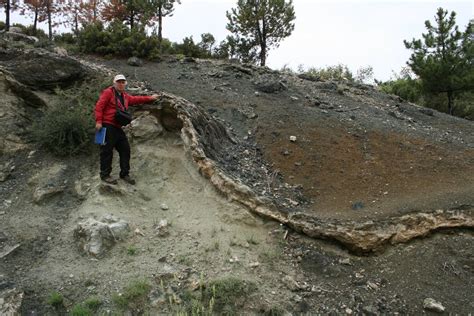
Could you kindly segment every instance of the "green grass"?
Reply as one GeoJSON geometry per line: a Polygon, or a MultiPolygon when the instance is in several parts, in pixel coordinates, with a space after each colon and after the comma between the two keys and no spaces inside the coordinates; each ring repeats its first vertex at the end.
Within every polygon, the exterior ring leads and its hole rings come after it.
{"type": "Polygon", "coordinates": [[[84,301],[84,305],[91,310],[95,310],[94,311],[98,309],[102,303],[102,301],[97,297],[90,297],[84,301]]]}
{"type": "Polygon", "coordinates": [[[64,299],[63,297],[59,292],[55,291],[51,292],[48,298],[47,303],[52,306],[56,308],[62,307],[64,303],[64,299]]]}
{"type": "Polygon", "coordinates": [[[255,284],[251,282],[232,277],[220,279],[209,282],[203,290],[202,295],[202,302],[208,302],[212,309],[221,314],[233,315],[241,312],[240,308],[244,306],[246,300],[249,295],[257,290],[257,288],[255,284]]]}
{"type": "Polygon", "coordinates": [[[145,304],[148,294],[152,286],[145,280],[136,280],[124,289],[122,295],[116,294],[113,295],[112,300],[117,306],[123,309],[141,310],[145,304]]]}
{"type": "Polygon", "coordinates": [[[132,256],[136,255],[138,251],[136,247],[132,245],[128,247],[127,250],[127,254],[131,256],[132,256]]]}
{"type": "Polygon", "coordinates": [[[92,316],[93,314],[93,313],[90,309],[86,307],[81,304],[78,304],[74,306],[70,314],[73,316],[92,316]]]}
{"type": "Polygon", "coordinates": [[[205,282],[203,274],[201,273],[199,290],[195,291],[185,290],[180,293],[180,304],[170,299],[168,303],[172,315],[200,316],[223,315],[240,315],[247,302],[249,295],[257,290],[256,285],[252,282],[247,281],[232,277],[214,280],[209,282],[205,282]]]}

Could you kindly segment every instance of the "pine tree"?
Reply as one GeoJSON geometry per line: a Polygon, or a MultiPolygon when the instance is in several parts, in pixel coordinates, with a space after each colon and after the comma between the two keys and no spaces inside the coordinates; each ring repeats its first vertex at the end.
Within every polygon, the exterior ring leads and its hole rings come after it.
{"type": "Polygon", "coordinates": [[[458,27],[455,22],[456,14],[453,10],[448,18],[448,12],[439,7],[435,17],[435,25],[432,25],[430,21],[425,21],[425,26],[429,33],[422,34],[423,40],[419,39],[414,39],[410,42],[404,41],[406,48],[414,51],[407,63],[415,74],[421,79],[422,88],[426,94],[433,94],[446,93],[448,100],[448,113],[452,115],[454,111],[454,99],[455,93],[469,90],[474,88],[474,63],[473,40],[473,25],[472,20],[468,25],[465,32],[460,32],[458,27]]]}
{"type": "Polygon", "coordinates": [[[65,18],[64,24],[72,28],[73,32],[77,35],[79,31],[79,27],[84,25],[88,23],[96,23],[99,19],[99,15],[101,7],[103,0],[67,0],[64,5],[62,12],[65,18]]]}
{"type": "Polygon", "coordinates": [[[10,13],[18,8],[19,2],[18,0],[0,0],[0,7],[3,7],[5,12],[5,30],[8,31],[9,31],[10,25],[10,13]]]}
{"type": "Polygon", "coordinates": [[[227,12],[227,17],[229,21],[227,25],[227,29],[240,39],[236,42],[241,42],[260,49],[258,56],[261,65],[265,66],[269,49],[273,47],[278,47],[280,41],[290,35],[294,29],[294,25],[295,15],[292,0],[287,1],[283,0],[238,0],[237,7],[232,9],[231,12],[227,12]]]}
{"type": "Polygon", "coordinates": [[[153,8],[155,17],[158,23],[158,38],[159,44],[161,47],[162,38],[163,18],[169,16],[170,18],[173,14],[175,9],[174,5],[177,4],[181,4],[181,0],[149,0],[152,8],[153,8]]]}
{"type": "Polygon", "coordinates": [[[41,18],[44,17],[40,15],[40,14],[45,6],[45,1],[43,0],[24,0],[21,9],[20,13],[21,15],[30,14],[33,16],[33,34],[36,35],[37,26],[38,22],[42,22],[41,18]]]}
{"type": "Polygon", "coordinates": [[[152,15],[152,9],[149,0],[112,0],[106,4],[102,10],[102,15],[105,21],[119,21],[124,22],[130,26],[130,30],[132,30],[141,23],[146,24],[152,15]]]}

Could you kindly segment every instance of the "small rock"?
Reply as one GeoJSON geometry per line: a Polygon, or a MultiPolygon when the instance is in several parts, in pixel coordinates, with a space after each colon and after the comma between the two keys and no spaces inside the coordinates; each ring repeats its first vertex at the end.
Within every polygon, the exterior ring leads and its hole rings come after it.
{"type": "Polygon", "coordinates": [[[160,208],[163,210],[169,210],[169,208],[166,204],[162,203],[164,204],[161,204],[160,208]]]}
{"type": "Polygon", "coordinates": [[[365,315],[379,315],[378,309],[375,307],[371,305],[367,306],[364,306],[362,309],[365,315]]]}
{"type": "Polygon", "coordinates": [[[345,265],[352,265],[350,259],[348,258],[344,258],[346,259],[339,259],[339,263],[345,265]]]}
{"type": "Polygon", "coordinates": [[[260,264],[259,262],[253,262],[249,264],[249,267],[254,268],[258,267],[260,264]]]}
{"type": "Polygon", "coordinates": [[[376,290],[380,287],[378,285],[372,282],[368,281],[367,283],[367,287],[374,290],[376,290]]]}
{"type": "Polygon", "coordinates": [[[291,142],[296,142],[297,138],[296,136],[290,136],[290,138],[289,138],[291,142]]]}
{"type": "Polygon", "coordinates": [[[355,210],[359,210],[364,208],[364,206],[363,202],[357,202],[353,204],[352,205],[352,209],[355,210]]]}
{"type": "Polygon", "coordinates": [[[353,309],[347,308],[346,307],[345,312],[347,315],[352,315],[353,311],[351,310],[353,309]]]}
{"type": "Polygon", "coordinates": [[[289,98],[294,101],[298,101],[300,99],[298,97],[292,96],[289,98]]]}
{"type": "Polygon", "coordinates": [[[146,235],[142,232],[141,232],[139,228],[136,228],[134,232],[136,235],[144,236],[146,235]]]}
{"type": "Polygon", "coordinates": [[[300,290],[300,286],[297,281],[292,278],[291,276],[287,275],[284,277],[283,277],[282,281],[291,291],[295,291],[300,290]]]}
{"type": "Polygon", "coordinates": [[[425,309],[440,313],[444,312],[445,311],[445,307],[439,302],[436,301],[432,298],[426,298],[423,302],[423,306],[425,309]]]}

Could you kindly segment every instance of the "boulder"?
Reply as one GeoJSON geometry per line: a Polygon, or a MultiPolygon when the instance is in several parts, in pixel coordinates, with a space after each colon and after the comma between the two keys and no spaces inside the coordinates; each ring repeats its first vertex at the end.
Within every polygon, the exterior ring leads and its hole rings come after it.
{"type": "Polygon", "coordinates": [[[53,51],[58,55],[64,57],[68,56],[68,53],[66,49],[61,47],[54,47],[53,51]]]}
{"type": "Polygon", "coordinates": [[[280,81],[269,76],[262,76],[258,78],[253,82],[257,90],[267,93],[273,93],[278,92],[284,90],[286,90],[286,86],[280,81]]]}
{"type": "Polygon", "coordinates": [[[143,64],[142,60],[136,57],[131,57],[127,60],[127,64],[131,66],[139,67],[143,65],[143,64]]]}
{"type": "Polygon", "coordinates": [[[88,255],[96,257],[100,257],[118,241],[126,238],[130,229],[128,223],[119,219],[112,215],[106,215],[99,221],[92,218],[89,218],[84,221],[79,223],[73,232],[74,238],[78,244],[80,249],[88,255]]]}
{"type": "Polygon", "coordinates": [[[142,140],[146,140],[155,138],[163,133],[163,128],[155,116],[151,115],[144,115],[139,117],[132,121],[131,126],[132,127],[131,131],[132,137],[142,140]]]}
{"type": "Polygon", "coordinates": [[[0,62],[11,74],[16,80],[27,86],[37,89],[54,89],[57,87],[65,88],[75,83],[86,75],[86,71],[82,64],[76,60],[55,54],[43,49],[36,49],[34,50],[27,50],[0,62]]]}
{"type": "Polygon", "coordinates": [[[4,38],[5,38],[10,41],[19,41],[24,42],[28,44],[34,44],[38,42],[39,41],[37,37],[31,36],[26,35],[19,32],[12,31],[12,27],[10,30],[10,31],[3,34],[4,38]]]}

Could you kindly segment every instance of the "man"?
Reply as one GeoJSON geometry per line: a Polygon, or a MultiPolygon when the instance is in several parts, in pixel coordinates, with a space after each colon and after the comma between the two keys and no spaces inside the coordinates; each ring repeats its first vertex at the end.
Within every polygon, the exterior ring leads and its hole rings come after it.
{"type": "Polygon", "coordinates": [[[133,105],[152,102],[160,97],[156,94],[149,96],[133,96],[126,93],[125,90],[127,83],[125,76],[121,74],[114,76],[113,86],[109,87],[102,91],[95,107],[95,118],[97,131],[104,127],[106,128],[105,145],[101,146],[100,153],[100,176],[103,181],[110,184],[117,184],[117,180],[111,177],[113,153],[114,148],[118,151],[120,159],[120,178],[133,185],[137,182],[129,176],[130,164],[130,146],[126,135],[121,126],[116,120],[115,115],[118,107],[123,110],[128,110],[128,105],[133,105]]]}

